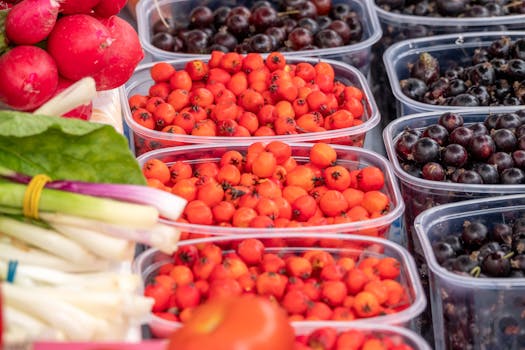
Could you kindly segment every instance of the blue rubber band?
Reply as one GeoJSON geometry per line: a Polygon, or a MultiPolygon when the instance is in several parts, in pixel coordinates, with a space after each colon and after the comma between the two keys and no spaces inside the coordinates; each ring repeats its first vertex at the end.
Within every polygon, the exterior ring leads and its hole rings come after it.
{"type": "Polygon", "coordinates": [[[14,283],[16,272],[18,265],[18,260],[9,260],[8,263],[8,268],[6,281],[9,283],[14,283]]]}

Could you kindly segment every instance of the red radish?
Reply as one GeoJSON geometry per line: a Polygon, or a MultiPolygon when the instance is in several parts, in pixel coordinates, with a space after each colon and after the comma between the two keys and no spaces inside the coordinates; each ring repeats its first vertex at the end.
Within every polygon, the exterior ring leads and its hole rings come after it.
{"type": "Polygon", "coordinates": [[[67,15],[74,14],[87,14],[91,13],[92,9],[98,4],[100,0],[60,0],[60,12],[67,15]]]}
{"type": "Polygon", "coordinates": [[[94,75],[104,67],[106,60],[106,56],[112,43],[112,39],[108,30],[100,21],[90,15],[80,14],[65,16],[59,19],[49,37],[47,50],[55,60],[60,74],[64,77],[71,80],[77,80],[83,77],[94,75]]]}
{"type": "Polygon", "coordinates": [[[143,59],[144,54],[137,34],[133,27],[126,21],[117,16],[113,16],[106,19],[99,19],[105,25],[113,39],[112,45],[109,47],[106,64],[100,71],[93,75],[97,86],[97,90],[106,90],[115,88],[125,83],[132,75],[134,70],[138,64],[143,59]]]}
{"type": "MultiPolygon", "coordinates": [[[[81,105],[66,113],[62,115],[63,117],[80,119],[85,120],[89,120],[91,116],[93,105],[91,101],[87,104],[81,105]]],[[[59,77],[58,85],[56,91],[54,95],[56,95],[74,83],[73,81],[69,80],[59,77]]]]}
{"type": "Polygon", "coordinates": [[[59,3],[54,0],[24,0],[13,7],[7,14],[5,22],[5,29],[8,40],[17,45],[30,45],[35,44],[43,40],[49,35],[56,23],[59,9],[59,3]]]}
{"type": "Polygon", "coordinates": [[[94,11],[97,16],[104,17],[110,17],[119,13],[126,4],[128,0],[100,0],[98,4],[94,7],[94,11]]]}
{"type": "Polygon", "coordinates": [[[4,103],[12,108],[20,110],[32,110],[38,107],[54,95],[58,82],[58,76],[57,67],[52,57],[44,50],[35,46],[20,45],[15,47],[0,57],[0,98],[0,102],[4,103]]]}

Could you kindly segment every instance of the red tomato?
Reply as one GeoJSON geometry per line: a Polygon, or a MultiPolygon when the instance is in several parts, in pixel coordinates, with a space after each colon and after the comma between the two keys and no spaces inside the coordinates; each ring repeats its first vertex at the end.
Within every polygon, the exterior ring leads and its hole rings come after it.
{"type": "Polygon", "coordinates": [[[178,329],[170,336],[167,350],[200,350],[204,349],[225,350],[292,350],[294,342],[294,332],[287,320],[286,313],[276,305],[266,299],[249,295],[216,299],[203,304],[195,309],[191,317],[178,329]]]}

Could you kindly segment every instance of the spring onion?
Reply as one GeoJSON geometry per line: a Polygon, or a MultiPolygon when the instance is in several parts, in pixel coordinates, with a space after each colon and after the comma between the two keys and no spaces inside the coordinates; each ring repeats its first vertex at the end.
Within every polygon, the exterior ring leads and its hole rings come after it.
{"type": "MultiPolygon", "coordinates": [[[[19,263],[17,269],[14,281],[15,284],[31,286],[37,285],[44,286],[69,287],[74,286],[79,289],[86,288],[95,291],[113,291],[117,290],[123,293],[133,292],[136,291],[140,284],[140,279],[138,275],[127,273],[106,272],[86,273],[70,273],[50,268],[19,263]]],[[[7,263],[0,259],[0,278],[5,279],[7,272],[7,263]]]]}
{"type": "Polygon", "coordinates": [[[36,295],[27,288],[14,285],[5,282],[2,286],[2,292],[5,299],[5,303],[10,306],[35,317],[52,326],[53,328],[62,330],[67,339],[73,339],[83,341],[88,341],[94,339],[96,334],[103,331],[106,328],[110,328],[109,322],[99,319],[80,309],[60,300],[48,298],[43,302],[34,302],[36,295]]]}
{"type": "Polygon", "coordinates": [[[67,272],[76,272],[99,271],[106,270],[109,266],[108,262],[104,260],[98,260],[94,263],[89,265],[83,265],[73,264],[52,254],[42,251],[38,249],[23,245],[21,242],[14,240],[8,243],[2,240],[0,243],[0,259],[6,262],[10,260],[17,261],[22,264],[41,266],[55,269],[67,272]]]}
{"type": "MultiPolygon", "coordinates": [[[[158,210],[151,206],[143,205],[84,195],[63,191],[44,188],[40,198],[39,207],[42,212],[62,213],[97,220],[129,227],[147,228],[156,224],[158,220],[159,216],[158,210]]],[[[20,184],[9,182],[0,182],[0,207],[14,208],[22,210],[24,194],[27,186],[20,184]]]]}
{"type": "Polygon", "coordinates": [[[95,231],[91,229],[86,229],[64,225],[57,224],[51,226],[57,231],[72,240],[83,246],[91,252],[99,257],[112,261],[131,261],[133,257],[135,245],[133,241],[113,237],[95,231]]]}
{"type": "MultiPolygon", "coordinates": [[[[172,194],[161,190],[145,186],[122,184],[102,184],[79,181],[61,180],[56,180],[46,184],[45,188],[52,189],[93,196],[98,197],[102,197],[134,203],[153,206],[158,210],[160,215],[165,218],[171,220],[175,220],[179,218],[186,204],[186,200],[181,197],[172,194]]],[[[23,184],[30,183],[31,177],[0,166],[0,177],[23,184]]]]}
{"type": "Polygon", "coordinates": [[[5,305],[4,310],[5,323],[7,327],[7,331],[5,340],[6,344],[13,343],[20,343],[26,341],[27,339],[34,340],[62,341],[65,340],[64,334],[58,330],[51,328],[38,319],[30,315],[8,305],[5,305]]]}
{"type": "Polygon", "coordinates": [[[94,230],[101,233],[107,234],[114,237],[126,239],[145,244],[159,249],[163,252],[169,254],[173,253],[177,248],[177,244],[180,237],[180,233],[175,227],[159,223],[153,225],[146,229],[125,227],[125,226],[112,224],[58,213],[51,214],[47,213],[41,213],[40,217],[44,220],[52,225],[66,225],[74,227],[94,230]]]}
{"type": "Polygon", "coordinates": [[[76,242],[59,234],[52,230],[46,229],[39,226],[24,222],[4,216],[0,216],[0,231],[4,234],[17,239],[27,244],[41,249],[72,263],[82,265],[88,265],[96,263],[97,257],[76,242]]]}

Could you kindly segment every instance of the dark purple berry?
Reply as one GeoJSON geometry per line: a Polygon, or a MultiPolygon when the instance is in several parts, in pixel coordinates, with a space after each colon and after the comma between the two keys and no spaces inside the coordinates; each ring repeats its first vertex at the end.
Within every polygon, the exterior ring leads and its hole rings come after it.
{"type": "Polygon", "coordinates": [[[494,165],[500,174],[506,169],[508,169],[514,167],[514,163],[511,155],[505,152],[495,152],[487,159],[487,163],[490,164],[494,165]]]}
{"type": "Polygon", "coordinates": [[[499,117],[496,123],[496,129],[514,129],[520,126],[521,124],[521,118],[515,113],[504,113],[499,115],[499,117]]]}
{"type": "Polygon", "coordinates": [[[445,178],[445,171],[441,164],[434,162],[428,162],[423,166],[422,171],[422,177],[427,180],[436,181],[443,181],[445,178]]]}
{"type": "Polygon", "coordinates": [[[522,170],[518,168],[508,168],[510,169],[505,169],[501,174],[500,179],[501,177],[501,183],[504,184],[525,184],[525,172],[522,170]]]}
{"type": "Polygon", "coordinates": [[[447,112],[442,114],[441,114],[438,119],[438,124],[439,124],[446,128],[448,132],[452,132],[455,129],[461,126],[463,126],[464,120],[462,116],[460,114],[451,112],[447,112]]]}
{"type": "Polygon", "coordinates": [[[214,21],[214,13],[209,7],[205,6],[198,6],[193,8],[190,12],[189,16],[190,20],[190,28],[205,28],[211,25],[214,21]]]}
{"type": "Polygon", "coordinates": [[[516,150],[513,152],[512,153],[512,158],[516,167],[520,168],[521,170],[525,170],[525,150],[523,150],[519,149],[521,150],[516,150]]]}
{"type": "Polygon", "coordinates": [[[488,135],[479,135],[473,137],[469,145],[469,150],[471,154],[474,158],[482,160],[490,157],[495,151],[495,145],[493,139],[488,135]]]}
{"type": "Polygon", "coordinates": [[[480,104],[477,98],[471,94],[467,93],[463,93],[453,97],[450,103],[451,106],[457,106],[472,107],[479,106],[480,104]]]}
{"type": "Polygon", "coordinates": [[[344,42],[340,35],[335,31],[329,28],[319,31],[315,36],[315,43],[318,47],[323,48],[329,48],[343,46],[344,42]]]}
{"type": "Polygon", "coordinates": [[[465,165],[468,161],[468,153],[464,147],[458,144],[453,143],[447,145],[442,152],[441,158],[445,165],[456,167],[461,167],[465,165]]]}
{"type": "Polygon", "coordinates": [[[440,14],[445,17],[454,17],[460,14],[464,11],[466,5],[466,1],[464,0],[449,0],[445,1],[441,0],[442,1],[436,1],[437,9],[440,14]]]}
{"type": "Polygon", "coordinates": [[[487,62],[477,64],[468,70],[468,76],[470,81],[475,85],[489,85],[493,83],[496,75],[491,63],[487,62]]]}
{"type": "Polygon", "coordinates": [[[484,123],[479,122],[477,123],[473,123],[467,127],[473,131],[473,136],[475,137],[481,135],[486,135],[488,134],[488,130],[484,124],[484,123]]]}
{"type": "Polygon", "coordinates": [[[456,254],[452,247],[448,243],[444,242],[437,242],[432,246],[434,254],[439,264],[443,263],[447,260],[454,258],[456,254]]]}
{"type": "Polygon", "coordinates": [[[439,144],[434,140],[428,137],[423,137],[416,141],[412,148],[412,152],[411,153],[414,161],[418,163],[423,164],[430,162],[439,161],[440,149],[439,144]]]}
{"type": "Polygon", "coordinates": [[[469,255],[460,255],[455,259],[454,260],[453,269],[457,272],[463,272],[469,274],[477,265],[478,267],[478,263],[477,261],[472,259],[469,255]]]}
{"type": "Polygon", "coordinates": [[[468,146],[473,136],[474,132],[470,129],[469,128],[464,126],[459,126],[461,127],[456,128],[450,133],[449,138],[449,142],[458,144],[464,147],[468,146]]]}
{"type": "Polygon", "coordinates": [[[474,184],[482,184],[483,182],[482,178],[481,177],[476,171],[472,170],[463,170],[465,171],[461,172],[457,178],[457,182],[459,183],[474,184]]]}
{"type": "Polygon", "coordinates": [[[500,243],[511,244],[512,242],[512,228],[510,225],[503,223],[497,223],[492,227],[491,234],[491,239],[495,240],[495,241],[500,243]]]}
{"type": "Polygon", "coordinates": [[[445,145],[447,143],[448,139],[449,133],[445,127],[439,124],[433,124],[424,129],[422,136],[425,137],[429,137],[433,139],[441,146],[445,145]]]}
{"type": "Polygon", "coordinates": [[[485,163],[478,163],[474,168],[475,171],[480,175],[482,179],[484,184],[498,184],[500,181],[499,174],[497,168],[493,165],[485,163]]]}
{"type": "Polygon", "coordinates": [[[400,81],[400,85],[403,93],[408,97],[415,100],[419,100],[423,98],[427,90],[427,86],[424,81],[416,78],[409,78],[400,81]]]}
{"type": "Polygon", "coordinates": [[[488,236],[489,231],[486,225],[479,221],[468,222],[468,221],[464,223],[461,237],[464,243],[468,246],[472,248],[476,248],[480,247],[488,236]]]}
{"type": "Polygon", "coordinates": [[[511,152],[516,148],[517,144],[517,139],[513,132],[508,129],[498,129],[493,132],[492,137],[496,146],[497,150],[505,152],[511,152]]]}
{"type": "Polygon", "coordinates": [[[489,276],[494,277],[508,277],[511,271],[511,267],[510,260],[506,257],[504,252],[498,251],[488,255],[483,261],[481,265],[483,272],[489,276]]]}

